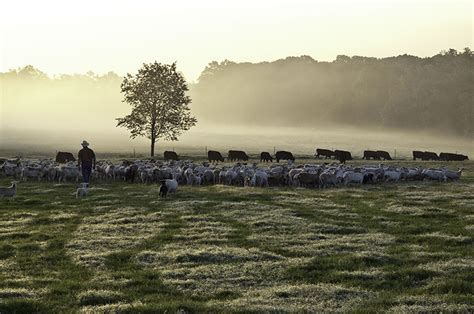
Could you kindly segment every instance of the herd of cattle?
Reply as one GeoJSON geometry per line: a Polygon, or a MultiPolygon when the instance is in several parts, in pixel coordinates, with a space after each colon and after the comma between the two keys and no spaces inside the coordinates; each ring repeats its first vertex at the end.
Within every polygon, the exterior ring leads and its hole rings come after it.
{"type": "MultiPolygon", "coordinates": [[[[460,154],[448,153],[440,153],[438,156],[435,152],[419,151],[413,151],[413,160],[417,160],[420,159],[424,161],[463,161],[468,160],[468,156],[460,154]]],[[[348,151],[323,149],[318,148],[313,156],[317,159],[321,158],[338,160],[339,162],[344,163],[349,160],[353,160],[352,154],[348,151]]],[[[275,154],[275,158],[268,152],[261,152],[260,157],[260,162],[273,162],[274,159],[278,162],[282,160],[295,161],[295,157],[291,152],[285,151],[277,151],[275,154]]],[[[362,159],[369,160],[393,160],[387,151],[379,150],[375,151],[371,150],[365,150],[362,159]]],[[[227,161],[242,161],[246,162],[251,158],[243,151],[239,150],[228,150],[227,161]]],[[[56,162],[63,163],[75,161],[75,157],[71,153],[65,152],[58,152],[56,158],[56,162]]],[[[212,150],[208,150],[208,162],[224,162],[225,159],[220,152],[212,150]]],[[[164,161],[179,161],[179,157],[175,151],[164,151],[164,161]]]]}
{"type": "MultiPolygon", "coordinates": [[[[425,180],[448,181],[458,180],[463,170],[454,171],[446,168],[398,167],[390,165],[376,164],[356,166],[333,162],[329,163],[296,165],[292,154],[288,152],[277,152],[276,157],[277,161],[285,159],[289,162],[262,167],[255,163],[237,162],[231,165],[220,165],[211,162],[216,160],[223,161],[222,156],[214,151],[209,151],[209,162],[194,162],[190,160],[171,160],[167,161],[153,160],[137,160],[133,161],[125,160],[115,164],[105,160],[98,161],[93,172],[93,179],[106,181],[119,180],[132,183],[139,182],[146,184],[165,182],[176,186],[185,184],[194,186],[219,184],[241,186],[255,186],[259,187],[276,186],[324,187],[353,184],[373,184],[385,182],[396,182],[406,180],[425,180]]],[[[51,159],[34,160],[17,158],[13,160],[5,160],[0,166],[0,171],[7,176],[13,176],[22,180],[47,180],[55,182],[64,182],[68,181],[79,182],[81,178],[81,173],[75,162],[59,163],[51,159]]],[[[238,151],[233,151],[227,159],[240,160],[247,156],[238,151]]],[[[268,158],[273,159],[269,153],[262,153],[262,157],[268,158]]],[[[329,157],[320,151],[320,156],[329,157]]]]}
{"type": "MultiPolygon", "coordinates": [[[[434,152],[420,151],[413,151],[413,160],[420,159],[426,161],[432,160],[435,161],[460,161],[469,160],[466,155],[450,153],[440,153],[439,156],[434,152]]],[[[344,163],[349,160],[353,160],[352,154],[348,151],[342,150],[337,150],[321,149],[316,149],[315,158],[335,159],[342,163],[344,163]]],[[[386,151],[379,150],[375,151],[371,150],[365,150],[362,159],[369,160],[392,160],[390,154],[386,151]]],[[[249,161],[249,156],[244,151],[236,150],[229,150],[227,160],[230,161],[249,161]]],[[[295,157],[291,152],[285,151],[277,151],[275,154],[276,161],[284,160],[295,161],[295,157]]],[[[224,162],[224,158],[220,152],[211,150],[208,153],[208,158],[209,162],[224,162]]],[[[164,151],[164,159],[178,161],[179,159],[177,154],[172,151],[164,151]]],[[[260,162],[273,162],[273,158],[269,152],[262,152],[260,155],[260,162]]]]}

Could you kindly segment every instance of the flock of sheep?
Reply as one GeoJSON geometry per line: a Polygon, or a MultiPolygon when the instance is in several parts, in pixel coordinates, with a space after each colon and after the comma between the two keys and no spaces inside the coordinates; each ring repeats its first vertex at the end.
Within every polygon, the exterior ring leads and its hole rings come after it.
{"type": "MultiPolygon", "coordinates": [[[[220,184],[238,186],[252,186],[257,187],[280,186],[313,187],[325,188],[331,186],[337,186],[355,184],[375,184],[385,182],[396,182],[406,180],[421,180],[454,181],[460,178],[463,169],[455,171],[446,168],[398,167],[380,164],[355,166],[351,165],[332,163],[298,165],[291,161],[262,167],[255,164],[237,162],[232,165],[219,165],[206,162],[199,163],[187,160],[171,161],[144,160],[125,161],[115,164],[109,161],[98,161],[93,172],[93,179],[97,181],[107,181],[120,180],[128,182],[140,182],[144,184],[165,183],[168,187],[169,192],[175,191],[178,185],[190,185],[194,186],[220,184]]],[[[21,180],[46,180],[60,182],[72,181],[81,182],[81,173],[75,162],[60,164],[50,159],[35,160],[27,159],[7,160],[0,167],[1,172],[7,176],[15,177],[21,180]]]]}

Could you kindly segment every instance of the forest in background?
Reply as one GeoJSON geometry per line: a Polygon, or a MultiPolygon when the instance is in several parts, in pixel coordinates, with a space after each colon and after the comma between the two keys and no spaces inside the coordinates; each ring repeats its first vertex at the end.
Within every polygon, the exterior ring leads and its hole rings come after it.
{"type": "MultiPolygon", "coordinates": [[[[474,53],[467,47],[461,52],[451,49],[427,58],[405,55],[383,58],[339,55],[333,62],[319,62],[308,56],[289,57],[271,62],[251,63],[236,63],[228,60],[209,63],[196,82],[190,83],[191,109],[201,126],[214,125],[260,127],[305,127],[328,129],[340,126],[381,129],[388,131],[392,129],[433,131],[440,134],[474,138],[474,53]]],[[[122,77],[113,72],[100,75],[93,73],[50,76],[31,66],[0,73],[1,106],[0,111],[2,128],[19,128],[48,130],[71,130],[87,128],[100,130],[113,129],[116,124],[115,118],[127,114],[130,106],[121,102],[120,85],[122,77]]]]}
{"type": "Polygon", "coordinates": [[[474,54],[468,47],[462,52],[451,49],[429,58],[423,58],[407,55],[377,59],[378,58],[339,55],[333,62],[319,62],[308,56],[290,57],[272,62],[250,63],[236,63],[231,61],[213,62],[207,66],[192,89],[192,97],[202,116],[219,122],[255,125],[288,126],[311,127],[337,125],[409,130],[432,130],[467,137],[474,137],[474,54]]]}

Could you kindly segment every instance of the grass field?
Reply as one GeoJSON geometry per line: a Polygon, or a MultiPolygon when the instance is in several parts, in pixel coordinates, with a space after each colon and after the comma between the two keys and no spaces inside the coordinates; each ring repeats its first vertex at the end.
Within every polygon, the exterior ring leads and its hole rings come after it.
{"type": "MultiPolygon", "coordinates": [[[[76,200],[73,194],[77,184],[55,184],[48,182],[21,182],[15,200],[0,199],[0,313],[21,312],[102,312],[211,311],[216,312],[305,311],[404,312],[415,311],[474,312],[474,162],[450,163],[451,168],[462,166],[466,169],[461,181],[448,183],[412,182],[319,190],[299,188],[247,188],[222,186],[196,187],[180,187],[177,194],[166,200],[158,199],[158,186],[117,183],[94,184],[87,199],[76,200]]],[[[0,177],[0,186],[9,185],[10,178],[0,177]]]]}

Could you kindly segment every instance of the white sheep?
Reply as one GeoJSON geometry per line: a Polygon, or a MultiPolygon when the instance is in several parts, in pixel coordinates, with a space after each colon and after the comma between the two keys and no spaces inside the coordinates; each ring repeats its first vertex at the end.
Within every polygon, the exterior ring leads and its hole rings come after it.
{"type": "Polygon", "coordinates": [[[16,190],[17,190],[16,186],[16,182],[14,181],[13,181],[10,187],[0,187],[0,197],[9,197],[14,198],[16,195],[16,190]]]}

